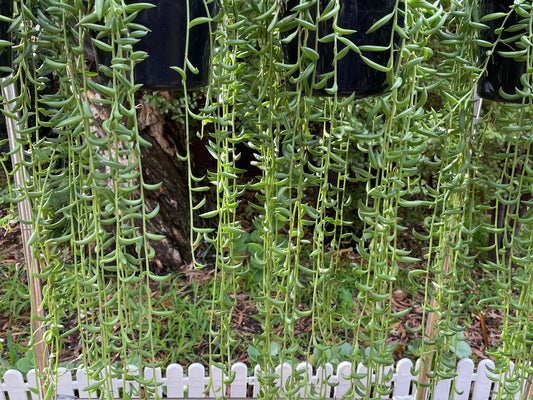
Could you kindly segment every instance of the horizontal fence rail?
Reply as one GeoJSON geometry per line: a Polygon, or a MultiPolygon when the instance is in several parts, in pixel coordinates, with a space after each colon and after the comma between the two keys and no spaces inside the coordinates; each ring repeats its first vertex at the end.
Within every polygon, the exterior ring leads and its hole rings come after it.
{"type": "MultiPolygon", "coordinates": [[[[297,377],[302,384],[298,391],[289,396],[280,389],[280,398],[310,398],[309,393],[314,398],[339,399],[348,394],[352,388],[354,372],[358,376],[371,376],[371,386],[375,388],[375,383],[379,381],[389,388],[390,394],[380,396],[373,392],[373,396],[385,399],[410,399],[414,394],[416,377],[411,374],[417,369],[409,359],[402,359],[394,366],[386,366],[377,373],[367,375],[367,368],[360,364],[353,372],[351,362],[343,362],[339,364],[336,371],[330,363],[314,371],[310,364],[304,363],[297,365],[294,372],[289,364],[280,365],[276,370],[277,379],[274,380],[276,387],[287,388],[287,380],[297,377]]],[[[163,377],[161,368],[144,370],[144,380],[156,379],[158,396],[170,399],[220,397],[223,392],[227,398],[240,399],[260,397],[260,368],[256,367],[249,376],[247,364],[236,363],[231,367],[232,375],[231,384],[220,368],[212,366],[208,369],[202,364],[191,364],[185,372],[180,364],[169,364],[163,377]]],[[[472,359],[461,359],[457,365],[455,378],[434,382],[431,399],[474,400],[495,400],[499,384],[497,377],[493,373],[495,366],[491,360],[481,360],[476,369],[472,359]]],[[[23,374],[16,370],[7,370],[0,384],[0,400],[38,400],[36,374],[34,370],[29,372],[25,382],[23,374]]],[[[89,379],[84,369],[73,371],[61,368],[57,380],[57,395],[71,396],[83,399],[98,398],[88,387],[97,381],[89,379]]],[[[136,397],[155,397],[141,393],[139,384],[130,377],[136,374],[136,368],[132,367],[126,376],[114,378],[108,382],[115,398],[120,398],[125,391],[136,397]]],[[[359,380],[358,387],[365,388],[368,383],[365,378],[359,380]]],[[[353,399],[362,398],[353,392],[349,397],[353,399]]],[[[518,400],[521,393],[517,393],[514,399],[518,400]]]]}

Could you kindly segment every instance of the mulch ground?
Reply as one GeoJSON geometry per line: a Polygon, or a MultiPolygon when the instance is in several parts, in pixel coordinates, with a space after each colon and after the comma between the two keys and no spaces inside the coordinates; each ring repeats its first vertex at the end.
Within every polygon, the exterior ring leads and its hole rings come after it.
{"type": "MultiPolygon", "coordinates": [[[[3,263],[21,264],[21,260],[23,260],[23,255],[22,250],[21,239],[20,224],[15,224],[6,229],[0,224],[0,261],[3,263]]],[[[7,212],[0,203],[0,219],[7,216],[7,212]]]]}

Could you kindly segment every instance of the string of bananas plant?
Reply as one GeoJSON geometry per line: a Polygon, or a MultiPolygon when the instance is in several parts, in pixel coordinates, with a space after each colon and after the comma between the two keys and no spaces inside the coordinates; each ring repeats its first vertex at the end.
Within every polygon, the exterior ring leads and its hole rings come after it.
{"type": "MultiPolygon", "coordinates": [[[[247,190],[254,193],[255,227],[261,240],[251,246],[252,264],[231,253],[231,242],[245,233],[232,208],[218,207],[217,214],[228,213],[228,224],[220,224],[218,240],[225,246],[215,304],[228,314],[213,325],[226,333],[224,358],[230,360],[236,333],[231,331],[231,310],[237,303],[235,295],[253,264],[261,270],[259,293],[254,298],[262,328],[249,352],[263,369],[260,378],[263,397],[293,396],[308,385],[305,376],[294,371],[281,389],[272,385],[279,375],[273,372],[279,363],[314,359],[316,368],[329,360],[315,357],[345,342],[352,346],[348,359],[354,363],[352,392],[348,396],[368,397],[391,394],[390,371],[396,347],[388,337],[409,311],[393,312],[390,299],[405,277],[422,292],[423,324],[407,328],[412,335],[421,335],[418,392],[422,399],[437,380],[453,377],[455,362],[469,352],[464,332],[470,316],[465,314],[464,291],[473,290],[476,278],[487,279],[497,294],[489,299],[480,297],[468,301],[505,310],[501,348],[490,354],[498,359],[498,389],[501,395],[523,391],[530,351],[525,314],[518,318],[516,309],[530,313],[531,301],[525,298],[530,281],[520,277],[528,268],[529,231],[520,221],[526,221],[529,191],[523,165],[529,164],[529,146],[515,135],[505,154],[485,155],[487,130],[497,136],[509,129],[517,136],[528,107],[488,104],[490,110],[478,120],[476,85],[488,68],[479,62],[480,51],[496,46],[479,38],[487,20],[508,18],[503,14],[480,16],[478,1],[398,1],[393,11],[375,24],[377,29],[392,18],[394,34],[401,38],[401,45],[392,35],[389,50],[396,53],[395,63],[371,66],[387,72],[390,91],[379,97],[363,99],[338,94],[335,72],[327,97],[316,96],[315,89],[323,89],[325,80],[317,71],[318,43],[333,41],[339,54],[334,63],[357,47],[346,40],[351,32],[338,29],[329,37],[319,37],[320,22],[336,19],[343,1],[303,1],[223,2],[216,66],[222,77],[232,76],[230,81],[214,79],[217,109],[227,118],[213,134],[218,140],[211,152],[218,158],[217,189],[236,208],[247,190]],[[350,314],[336,312],[335,286],[346,277],[340,255],[352,241],[360,259],[351,263],[350,277],[353,281],[353,307],[350,314]],[[230,160],[237,160],[236,143],[245,143],[254,152],[261,175],[247,184],[230,160]],[[357,203],[357,215],[345,214],[351,200],[346,192],[352,183],[366,184],[366,193],[357,203]],[[412,232],[423,252],[415,255],[401,240],[403,232],[412,232]],[[487,222],[499,212],[501,203],[514,205],[497,227],[487,222]],[[298,337],[297,321],[310,317],[310,335],[303,340],[298,337]],[[286,57],[286,45],[297,37],[298,58],[295,64],[286,57]],[[493,246],[475,242],[496,233],[504,239],[493,246]],[[364,169],[349,163],[355,151],[367,160],[364,169]],[[404,217],[414,211],[423,216],[417,228],[404,217]],[[491,167],[503,168],[499,175],[489,174],[495,182],[489,184],[487,173],[491,167]],[[518,249],[523,250],[512,264],[503,260],[518,249]],[[362,232],[355,236],[348,228],[354,224],[363,224],[362,232]],[[497,252],[497,262],[486,261],[488,250],[497,252]],[[503,115],[519,116],[519,125],[503,119],[503,115]],[[523,288],[509,293],[512,282],[521,282],[523,288]],[[374,375],[382,377],[379,384],[368,385],[374,375]],[[361,362],[367,367],[362,375],[356,367],[361,362]],[[504,162],[487,164],[487,156],[504,162]],[[513,373],[511,360],[519,367],[513,373]],[[524,341],[516,348],[520,336],[524,341]]],[[[520,13],[526,22],[530,6],[526,1],[508,11],[520,13]]],[[[213,333],[213,343],[222,343],[223,334],[213,333]]],[[[320,397],[321,387],[307,395],[320,397]]],[[[220,113],[211,120],[223,121],[220,113]]]]}
{"type": "Polygon", "coordinates": [[[142,4],[126,4],[121,1],[14,1],[14,17],[11,26],[15,55],[13,77],[4,84],[17,84],[20,94],[10,107],[19,115],[19,145],[24,157],[23,163],[12,168],[25,168],[27,180],[11,201],[30,200],[33,208],[32,225],[34,233],[30,243],[39,262],[44,301],[40,306],[47,316],[41,324],[50,359],[40,378],[46,388],[45,397],[55,396],[61,341],[75,330],[80,333],[83,357],[77,362],[87,370],[87,389],[103,398],[113,398],[111,379],[135,365],[138,370],[127,372],[153,392],[156,385],[144,377],[144,367],[156,368],[152,319],[156,312],[152,309],[150,283],[161,279],[150,272],[149,261],[154,256],[148,241],[159,239],[146,231],[145,221],[157,214],[157,209],[149,210],[144,205],[144,191],[155,188],[143,181],[140,149],[148,143],[138,135],[134,94],[139,86],[133,82],[133,65],[146,55],[132,50],[132,45],[147,32],[133,21],[137,12],[150,5],[142,4]],[[89,68],[87,48],[93,45],[110,55],[111,65],[97,73],[89,68]],[[64,314],[70,301],[76,311],[74,327],[68,330],[63,325],[68,316],[64,314]]]}
{"type": "MultiPolygon", "coordinates": [[[[466,329],[472,317],[468,304],[502,313],[501,340],[486,352],[496,360],[494,389],[502,399],[525,394],[531,359],[532,269],[531,190],[531,45],[531,1],[515,1],[505,13],[479,14],[480,0],[390,1],[390,11],[372,23],[369,32],[390,27],[385,45],[355,44],[339,15],[349,0],[219,0],[212,32],[212,78],[203,109],[195,113],[185,99],[187,136],[203,135],[218,166],[202,178],[189,173],[192,252],[202,240],[213,245],[216,258],[211,293],[209,363],[224,370],[226,386],[233,380],[231,369],[240,336],[234,326],[234,310],[244,292],[260,326],[248,348],[249,358],[259,365],[260,398],[293,398],[303,389],[310,398],[325,398],[328,366],[333,354],[343,348],[343,359],[352,362],[352,387],[346,398],[378,398],[392,394],[392,369],[399,344],[389,340],[400,324],[412,335],[421,339],[416,386],[419,399],[432,395],[435,382],[452,377],[457,359],[465,355],[466,329]],[[495,21],[516,34],[505,41],[519,46],[503,56],[527,64],[522,87],[509,104],[485,103],[478,117],[477,82],[487,73],[491,58],[478,56],[497,47],[480,36],[495,21]],[[364,98],[340,90],[340,63],[354,53],[388,80],[384,94],[364,98]],[[394,293],[408,284],[419,294],[412,300],[422,313],[421,324],[412,327],[404,319],[410,310],[393,310],[394,293]],[[303,370],[275,372],[280,363],[295,366],[303,360],[322,370],[323,380],[312,389],[303,370]],[[318,66],[323,45],[331,46],[334,56],[326,72],[318,66]],[[242,165],[243,151],[252,152],[257,175],[251,178],[242,165]],[[217,198],[212,209],[196,196],[212,189],[217,198]],[[349,281],[351,289],[341,308],[337,289],[349,281]],[[194,216],[213,220],[212,228],[199,227],[194,216]],[[244,249],[237,244],[253,233],[255,239],[244,249]],[[508,29],[504,22],[516,14],[520,22],[508,29]],[[192,131],[191,117],[202,121],[200,132],[192,131]],[[387,53],[386,62],[374,62],[371,54],[387,53]],[[252,224],[242,223],[247,206],[252,224]],[[403,238],[412,237],[413,249],[403,238]],[[357,197],[353,188],[363,188],[357,197]]],[[[87,386],[102,398],[113,398],[111,379],[119,375],[135,379],[151,396],[160,397],[154,381],[144,375],[145,368],[156,368],[153,319],[166,313],[152,308],[150,283],[166,279],[150,272],[151,241],[160,238],[146,231],[145,221],[158,213],[145,207],[144,191],[159,188],[143,181],[140,153],[147,143],[138,133],[133,68],[147,56],[132,47],[147,31],[135,22],[135,14],[150,4],[109,0],[15,0],[11,27],[16,57],[12,78],[3,84],[17,84],[20,94],[11,106],[18,114],[19,148],[24,154],[23,166],[29,179],[10,201],[30,200],[33,206],[33,250],[38,255],[43,292],[45,342],[52,358],[41,377],[51,397],[56,387],[59,348],[65,335],[65,302],[72,301],[77,311],[74,330],[80,333],[83,350],[80,364],[89,370],[87,386]],[[111,63],[90,69],[89,44],[108,54],[111,63]]],[[[186,79],[187,64],[174,68],[186,79]]],[[[191,167],[191,152],[179,157],[191,167]]]]}

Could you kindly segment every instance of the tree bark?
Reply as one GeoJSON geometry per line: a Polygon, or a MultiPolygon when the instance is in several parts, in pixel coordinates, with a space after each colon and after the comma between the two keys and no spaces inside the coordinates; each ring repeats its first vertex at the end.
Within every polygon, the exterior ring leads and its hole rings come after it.
{"type": "MultiPolygon", "coordinates": [[[[179,123],[160,114],[158,109],[141,100],[141,108],[139,114],[139,130],[142,137],[151,143],[151,147],[143,147],[141,154],[144,180],[149,184],[162,183],[158,190],[150,191],[145,191],[145,198],[150,211],[159,204],[160,210],[156,217],[147,221],[148,232],[164,235],[165,239],[151,243],[156,252],[155,267],[158,272],[176,271],[181,265],[190,263],[192,258],[189,237],[190,224],[187,164],[179,160],[176,154],[185,154],[186,148],[184,127],[179,123]]],[[[169,93],[162,93],[163,96],[169,97],[169,93]]]]}
{"type": "MultiPolygon", "coordinates": [[[[181,266],[191,263],[192,257],[190,242],[190,214],[188,180],[188,165],[177,157],[177,154],[183,155],[187,154],[186,133],[184,123],[170,112],[164,114],[139,96],[137,102],[139,134],[152,145],[141,149],[141,159],[144,181],[149,184],[161,183],[159,190],[145,190],[144,195],[147,210],[151,211],[159,205],[159,213],[153,218],[146,221],[147,232],[162,235],[166,238],[159,241],[152,240],[150,244],[154,248],[156,256],[151,263],[151,268],[154,273],[161,274],[179,270],[181,266]]],[[[190,146],[192,155],[191,160],[194,176],[203,176],[207,170],[216,170],[216,163],[207,150],[203,141],[192,135],[190,146]]],[[[106,105],[94,102],[91,106],[98,127],[109,117],[109,111],[106,105]]],[[[159,92],[157,96],[162,96],[168,103],[173,103],[172,95],[167,92],[159,92]]],[[[97,132],[102,137],[106,135],[100,127],[97,132]]],[[[212,202],[208,197],[205,207],[209,207],[212,202]]],[[[92,92],[88,94],[91,99],[96,95],[92,92]]],[[[202,221],[195,221],[196,226],[202,221]]]]}

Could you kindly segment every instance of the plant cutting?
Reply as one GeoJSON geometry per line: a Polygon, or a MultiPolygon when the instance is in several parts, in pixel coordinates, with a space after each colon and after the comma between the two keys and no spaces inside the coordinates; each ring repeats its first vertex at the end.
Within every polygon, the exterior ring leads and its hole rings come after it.
{"type": "Polygon", "coordinates": [[[292,22],[284,33],[284,48],[285,62],[295,65],[301,60],[308,58],[309,66],[304,61],[300,75],[296,74],[290,78],[291,83],[304,80],[308,86],[312,86],[314,95],[330,95],[336,93],[341,96],[348,96],[354,92],[357,97],[374,96],[384,93],[390,86],[390,74],[399,49],[400,37],[392,27],[403,25],[404,13],[394,0],[343,0],[336,2],[322,0],[315,3],[309,2],[304,8],[295,0],[288,0],[282,4],[286,10],[283,17],[292,22]],[[312,17],[312,25],[295,29],[295,21],[303,11],[312,17]],[[315,68],[309,67],[316,64],[315,68]]]}
{"type": "Polygon", "coordinates": [[[531,80],[526,76],[527,62],[527,49],[520,40],[529,25],[528,19],[529,15],[520,10],[520,6],[513,6],[516,3],[512,0],[481,0],[479,8],[480,21],[487,25],[486,29],[481,30],[480,35],[481,42],[480,55],[480,65],[483,71],[478,87],[479,96],[484,99],[502,102],[509,102],[522,103],[523,97],[529,95],[531,91],[526,83],[531,80]]]}

